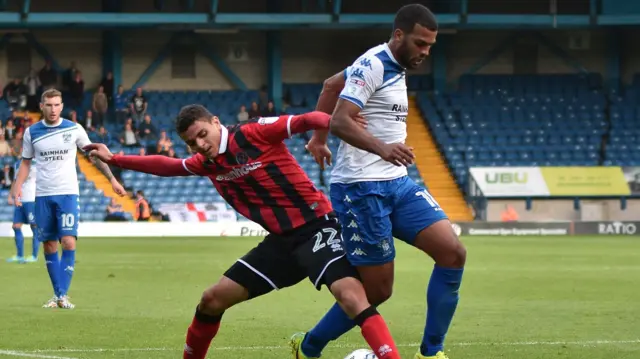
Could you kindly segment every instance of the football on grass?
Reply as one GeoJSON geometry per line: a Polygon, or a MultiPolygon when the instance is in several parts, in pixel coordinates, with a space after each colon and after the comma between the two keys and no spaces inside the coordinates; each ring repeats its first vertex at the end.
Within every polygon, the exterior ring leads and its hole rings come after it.
{"type": "Polygon", "coordinates": [[[344,359],[377,359],[377,358],[374,352],[369,349],[358,349],[346,356],[344,359]]]}

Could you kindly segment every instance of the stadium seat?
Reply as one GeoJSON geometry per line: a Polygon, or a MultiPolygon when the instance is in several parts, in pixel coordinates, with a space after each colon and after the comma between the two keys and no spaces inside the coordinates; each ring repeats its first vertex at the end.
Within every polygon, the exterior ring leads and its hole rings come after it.
{"type": "Polygon", "coordinates": [[[634,88],[633,94],[624,95],[606,113],[608,98],[602,87],[602,79],[600,75],[553,74],[553,75],[465,75],[460,78],[457,91],[447,94],[434,94],[420,93],[417,100],[420,110],[442,151],[459,184],[466,188],[466,168],[472,166],[545,165],[549,166],[570,165],[598,165],[602,138],[609,126],[607,117],[611,118],[612,130],[606,160],[613,162],[631,163],[633,156],[631,151],[620,151],[618,145],[623,142],[628,143],[635,139],[628,131],[639,126],[640,107],[635,108],[640,92],[640,86],[634,88]]]}

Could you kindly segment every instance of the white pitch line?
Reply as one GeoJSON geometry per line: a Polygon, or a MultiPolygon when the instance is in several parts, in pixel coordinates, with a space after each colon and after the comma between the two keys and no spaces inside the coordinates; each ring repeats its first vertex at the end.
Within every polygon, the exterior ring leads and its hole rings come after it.
{"type": "Polygon", "coordinates": [[[35,358],[54,359],[77,359],[75,358],[46,355],[36,354],[32,352],[17,351],[9,350],[0,350],[0,355],[14,356],[23,357],[35,358]]]}
{"type": "MultiPolygon", "coordinates": [[[[582,341],[531,341],[509,342],[464,342],[447,344],[449,347],[464,346],[541,346],[553,346],[564,345],[587,346],[630,344],[640,344],[640,339],[634,339],[630,340],[604,340],[582,341]]],[[[141,352],[164,351],[182,351],[182,348],[165,348],[160,347],[156,348],[94,348],[43,349],[24,352],[22,353],[67,353],[114,352],[141,352]]],[[[236,346],[218,347],[212,346],[210,351],[247,351],[288,349],[288,346],[236,346]]],[[[340,344],[336,345],[330,345],[329,348],[356,348],[363,345],[351,344],[340,344]]],[[[407,344],[399,344],[398,347],[419,347],[421,343],[409,343],[407,344]]]]}

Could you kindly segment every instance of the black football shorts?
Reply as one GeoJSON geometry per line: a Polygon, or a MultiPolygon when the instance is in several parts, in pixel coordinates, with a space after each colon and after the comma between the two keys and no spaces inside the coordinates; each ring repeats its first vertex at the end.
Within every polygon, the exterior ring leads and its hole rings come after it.
{"type": "Polygon", "coordinates": [[[357,270],[348,262],[342,240],[341,227],[335,215],[332,213],[315,220],[285,235],[270,234],[254,248],[241,258],[225,272],[225,276],[246,288],[251,299],[276,290],[292,286],[308,277],[318,291],[324,283],[329,288],[335,281],[348,277],[359,278],[357,270]]]}

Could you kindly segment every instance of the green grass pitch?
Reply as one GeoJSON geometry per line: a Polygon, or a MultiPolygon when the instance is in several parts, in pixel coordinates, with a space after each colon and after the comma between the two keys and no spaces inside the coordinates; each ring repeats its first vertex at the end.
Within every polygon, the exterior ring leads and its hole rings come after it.
{"type": "MultiPolygon", "coordinates": [[[[640,237],[558,237],[546,238],[518,237],[486,238],[462,238],[468,248],[468,258],[458,311],[447,339],[447,349],[452,359],[544,359],[555,358],[578,359],[640,358],[640,237]]],[[[258,242],[258,238],[146,239],[121,238],[113,239],[84,238],[79,241],[75,274],[70,294],[76,310],[42,309],[42,305],[52,294],[42,255],[38,263],[22,265],[0,262],[0,358],[103,359],[107,358],[156,359],[181,357],[184,337],[202,290],[211,284],[239,257],[258,242]]],[[[310,328],[333,302],[326,289],[318,293],[306,282],[238,306],[225,313],[221,330],[210,351],[209,358],[248,358],[281,359],[291,358],[286,346],[291,333],[310,328]]],[[[425,290],[432,267],[432,260],[398,241],[394,297],[381,308],[404,358],[412,358],[422,335],[425,312],[425,290]]],[[[325,350],[323,358],[341,359],[353,349],[367,347],[356,329],[325,350]]],[[[0,256],[13,256],[13,239],[3,237],[0,241],[0,256]]],[[[30,252],[30,239],[25,240],[25,252],[30,252]]]]}

